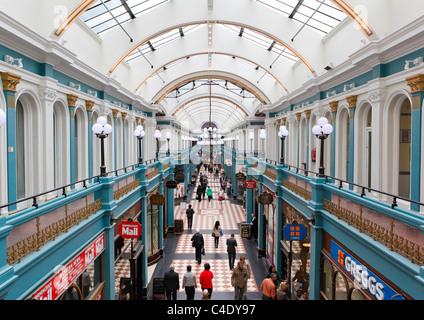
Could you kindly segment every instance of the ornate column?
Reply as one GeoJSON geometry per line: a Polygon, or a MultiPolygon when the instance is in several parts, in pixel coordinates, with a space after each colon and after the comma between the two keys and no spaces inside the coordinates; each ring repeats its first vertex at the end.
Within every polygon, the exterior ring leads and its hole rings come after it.
{"type": "MultiPolygon", "coordinates": [[[[371,123],[372,129],[371,138],[372,142],[371,149],[372,147],[371,166],[371,187],[377,190],[383,190],[382,181],[383,170],[382,165],[382,156],[383,148],[381,143],[383,135],[383,129],[382,122],[383,110],[385,103],[386,95],[385,90],[378,89],[378,90],[369,92],[368,99],[372,105],[372,116],[371,123]]],[[[379,192],[374,195],[379,198],[382,196],[379,192]]]]}
{"type": "Polygon", "coordinates": [[[123,162],[123,167],[125,167],[128,165],[130,165],[130,163],[127,164],[126,161],[126,148],[127,150],[126,141],[126,137],[125,124],[125,120],[127,117],[127,113],[125,112],[121,112],[122,124],[122,144],[123,162]]]}
{"type": "Polygon", "coordinates": [[[114,148],[113,152],[114,156],[114,170],[116,170],[118,169],[117,160],[117,142],[116,125],[116,119],[118,116],[119,110],[115,109],[112,109],[113,121],[113,129],[115,133],[113,136],[114,138],[114,148]]]}
{"type": "Polygon", "coordinates": [[[296,165],[299,169],[300,165],[300,126],[301,112],[297,113],[296,112],[297,126],[298,130],[297,131],[297,135],[298,139],[297,140],[297,144],[296,149],[297,147],[296,154],[297,156],[296,165]]]}
{"type": "Polygon", "coordinates": [[[305,113],[307,121],[306,126],[307,126],[306,145],[306,170],[309,170],[310,166],[309,167],[310,151],[310,147],[309,149],[311,131],[310,124],[310,120],[311,110],[306,110],[305,113]]]}
{"type": "MultiPolygon", "coordinates": [[[[355,141],[354,136],[354,119],[357,103],[357,95],[353,95],[348,97],[347,96],[347,100],[349,108],[349,169],[348,180],[349,182],[353,182],[354,178],[354,145],[355,141]]],[[[349,189],[353,189],[353,185],[349,185],[349,189]]]]}
{"type": "MultiPolygon", "coordinates": [[[[39,93],[39,95],[42,106],[40,110],[42,122],[41,128],[43,137],[40,141],[40,151],[42,155],[43,179],[42,180],[43,185],[42,190],[45,191],[53,190],[55,187],[55,159],[56,155],[54,151],[55,149],[55,139],[53,134],[55,125],[53,116],[54,112],[54,103],[57,98],[57,93],[55,89],[51,89],[47,87],[41,87],[39,93]]],[[[54,195],[47,194],[40,199],[47,199],[54,195]]],[[[58,170],[61,170],[59,165],[57,164],[58,170]]]]}
{"type": "MultiPolygon", "coordinates": [[[[7,202],[9,203],[17,200],[16,159],[16,135],[15,131],[16,125],[16,101],[15,96],[16,92],[16,88],[20,81],[21,77],[7,72],[5,73],[1,73],[1,77],[3,85],[3,91],[7,107],[6,112],[7,146],[7,189],[8,197],[7,202]]],[[[15,210],[17,206],[13,205],[9,207],[9,211],[15,210]]]]}
{"type": "Polygon", "coordinates": [[[333,128],[332,141],[331,164],[332,162],[331,171],[331,176],[333,177],[335,176],[336,158],[336,140],[337,136],[336,131],[336,118],[338,107],[338,101],[332,101],[334,102],[330,102],[330,107],[332,115],[332,124],[333,128]]]}
{"type": "MultiPolygon", "coordinates": [[[[422,106],[424,98],[424,74],[419,74],[414,76],[413,76],[406,79],[407,83],[411,90],[412,97],[411,116],[411,167],[410,196],[412,200],[420,201],[421,195],[421,165],[422,145],[421,147],[422,139],[422,106]]],[[[411,209],[415,211],[420,211],[419,205],[411,204],[411,209]]]]}
{"type": "Polygon", "coordinates": [[[88,131],[87,129],[88,135],[88,176],[91,177],[93,176],[93,135],[92,128],[93,124],[92,117],[93,107],[95,103],[92,101],[87,100],[89,101],[86,101],[86,109],[88,121],[88,131]]]}
{"type": "MultiPolygon", "coordinates": [[[[76,167],[77,163],[76,162],[77,160],[75,156],[75,112],[76,104],[78,97],[78,96],[72,94],[68,94],[67,96],[68,106],[70,117],[70,183],[74,183],[76,180],[76,167]]],[[[74,189],[75,187],[73,186],[70,188],[74,189]]]]}

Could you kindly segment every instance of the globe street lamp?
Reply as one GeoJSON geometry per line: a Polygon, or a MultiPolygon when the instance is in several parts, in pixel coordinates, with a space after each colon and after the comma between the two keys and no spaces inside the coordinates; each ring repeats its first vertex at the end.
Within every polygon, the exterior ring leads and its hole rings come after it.
{"type": "Polygon", "coordinates": [[[134,135],[138,140],[139,151],[138,164],[141,165],[142,161],[143,163],[142,154],[142,140],[145,135],[145,133],[143,129],[143,126],[139,125],[138,127],[137,125],[135,132],[134,130],[134,135]]]}
{"type": "Polygon", "coordinates": [[[107,123],[107,119],[104,117],[100,117],[96,120],[98,121],[93,125],[92,130],[95,135],[101,140],[101,161],[100,172],[100,176],[104,177],[107,176],[104,155],[104,139],[108,137],[109,135],[113,130],[112,126],[107,123]]]}
{"type": "Polygon", "coordinates": [[[284,141],[286,137],[287,137],[289,133],[285,126],[280,126],[280,130],[278,133],[279,138],[280,136],[281,144],[281,149],[280,164],[284,164],[284,141]]]}
{"type": "Polygon", "coordinates": [[[160,130],[155,130],[154,137],[155,138],[157,143],[156,158],[155,160],[158,160],[159,156],[158,157],[159,153],[159,139],[161,138],[161,134],[160,130]]]}
{"type": "Polygon", "coordinates": [[[319,139],[321,140],[320,160],[320,164],[318,177],[324,177],[324,171],[325,169],[323,165],[324,149],[324,140],[332,133],[333,129],[332,125],[328,123],[328,122],[327,118],[323,117],[322,117],[318,119],[317,124],[312,129],[313,134],[319,139]]]}

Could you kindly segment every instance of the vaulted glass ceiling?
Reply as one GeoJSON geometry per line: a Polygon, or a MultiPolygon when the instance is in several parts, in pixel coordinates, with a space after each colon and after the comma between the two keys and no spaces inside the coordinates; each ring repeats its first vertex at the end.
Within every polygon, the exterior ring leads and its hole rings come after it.
{"type": "Polygon", "coordinates": [[[100,0],[82,14],[81,18],[92,30],[98,34],[105,32],[121,24],[123,24],[156,7],[168,1],[168,0],[100,0]]]}
{"type": "Polygon", "coordinates": [[[295,20],[322,33],[326,34],[339,24],[346,16],[343,11],[338,8],[328,0],[283,0],[285,1],[277,0],[255,0],[274,9],[286,15],[291,19],[295,20]]]}

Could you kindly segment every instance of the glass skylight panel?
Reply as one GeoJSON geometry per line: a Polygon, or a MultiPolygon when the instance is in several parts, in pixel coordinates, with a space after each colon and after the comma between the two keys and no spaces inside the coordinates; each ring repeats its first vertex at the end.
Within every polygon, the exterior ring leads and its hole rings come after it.
{"type": "MultiPolygon", "coordinates": [[[[332,4],[330,0],[303,0],[292,17],[292,19],[308,26],[325,34],[329,32],[341,22],[346,16],[343,11],[332,4]]],[[[299,2],[298,0],[255,0],[261,3],[289,16],[293,13],[299,2]]]]}
{"type": "MultiPolygon", "coordinates": [[[[244,28],[244,31],[242,37],[257,44],[262,47],[268,50],[271,46],[274,40],[258,32],[254,31],[250,29],[244,28]]],[[[284,57],[288,59],[292,62],[298,61],[298,57],[289,50],[282,45],[277,42],[272,46],[271,52],[275,53],[284,57]]],[[[240,27],[231,25],[222,25],[231,30],[235,34],[239,35],[240,31],[240,27]]]]}
{"type": "Polygon", "coordinates": [[[121,0],[100,0],[88,9],[81,15],[81,19],[95,32],[99,34],[115,27],[119,24],[123,24],[131,20],[131,15],[137,16],[169,0],[130,0],[126,1],[130,11],[129,13],[121,0]]]}
{"type": "MultiPolygon", "coordinates": [[[[179,27],[149,40],[154,49],[156,50],[180,38],[181,38],[179,27]]],[[[144,55],[153,51],[147,43],[146,43],[141,46],[127,57],[126,61],[128,62],[137,58],[141,56],[140,50],[144,55]]],[[[187,26],[182,28],[183,33],[185,36],[196,29],[202,25],[193,25],[187,26]]]]}

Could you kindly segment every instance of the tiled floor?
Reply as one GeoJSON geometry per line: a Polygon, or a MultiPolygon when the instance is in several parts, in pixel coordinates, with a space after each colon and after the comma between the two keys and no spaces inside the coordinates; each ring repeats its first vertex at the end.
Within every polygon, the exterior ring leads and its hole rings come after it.
{"type": "MultiPolygon", "coordinates": [[[[209,177],[209,183],[213,192],[213,199],[209,202],[207,198],[199,202],[195,196],[196,187],[190,189],[187,204],[191,204],[195,212],[193,219],[192,230],[188,230],[184,207],[176,206],[174,212],[174,219],[184,219],[184,233],[180,235],[169,233],[164,241],[164,254],[152,273],[151,278],[162,278],[172,263],[175,267],[175,271],[179,273],[180,283],[188,265],[191,265],[198,279],[205,262],[209,263],[214,274],[212,299],[225,300],[232,300],[234,296],[234,289],[231,285],[231,278],[232,272],[229,267],[226,243],[226,239],[233,233],[237,242],[236,262],[242,254],[251,267],[252,275],[248,282],[247,299],[252,300],[259,300],[262,296],[260,285],[267,274],[265,258],[258,258],[257,244],[254,240],[242,239],[240,235],[240,223],[245,222],[246,218],[243,207],[227,198],[220,204],[217,199],[219,180],[209,177]],[[202,262],[200,266],[195,259],[195,252],[190,240],[198,228],[205,239],[205,254],[202,258],[202,262]],[[214,224],[218,220],[223,230],[223,235],[220,239],[218,249],[214,245],[214,239],[211,235],[214,224]]],[[[121,259],[116,264],[116,287],[118,291],[120,277],[129,277],[129,264],[127,259],[121,259]]],[[[299,269],[300,260],[294,258],[292,266],[292,276],[299,269]]],[[[180,290],[177,295],[177,299],[186,300],[185,290],[180,290]]],[[[199,282],[195,296],[195,300],[202,298],[199,282]]],[[[151,289],[151,284],[149,284],[147,298],[152,300],[151,289]]],[[[300,250],[296,246],[296,242],[292,242],[295,255],[300,250]]]]}

